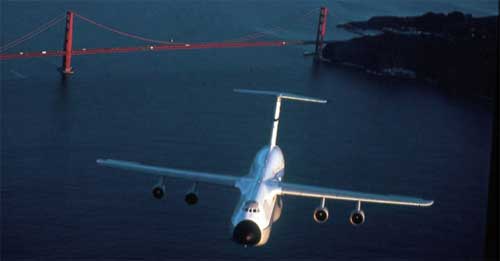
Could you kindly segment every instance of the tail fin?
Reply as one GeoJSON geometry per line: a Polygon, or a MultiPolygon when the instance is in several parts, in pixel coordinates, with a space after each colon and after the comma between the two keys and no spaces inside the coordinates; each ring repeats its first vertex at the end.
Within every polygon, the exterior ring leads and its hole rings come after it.
{"type": "Polygon", "coordinates": [[[314,98],[312,97],[303,96],[290,93],[281,92],[267,91],[256,90],[244,89],[234,89],[234,92],[251,94],[262,95],[267,95],[274,96],[279,98],[286,99],[301,101],[307,102],[326,103],[327,103],[327,100],[314,98]]]}
{"type": "Polygon", "coordinates": [[[289,93],[269,91],[254,90],[244,89],[234,89],[235,92],[248,94],[263,95],[268,95],[276,97],[276,102],[274,120],[271,137],[270,144],[270,151],[276,144],[278,127],[279,121],[281,102],[282,99],[286,99],[291,100],[307,102],[322,103],[327,103],[327,100],[314,98],[310,97],[293,94],[289,93]]]}

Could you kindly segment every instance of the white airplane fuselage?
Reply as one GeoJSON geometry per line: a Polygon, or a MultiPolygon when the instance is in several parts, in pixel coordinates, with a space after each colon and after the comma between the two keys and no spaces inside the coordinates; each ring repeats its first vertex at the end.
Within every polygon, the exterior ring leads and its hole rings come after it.
{"type": "Polygon", "coordinates": [[[258,246],[263,245],[268,241],[272,224],[280,218],[283,203],[279,195],[281,191],[280,183],[284,175],[284,169],[285,165],[283,153],[279,147],[274,145],[271,151],[268,145],[260,150],[255,157],[248,175],[242,178],[236,185],[240,190],[241,194],[240,199],[235,209],[231,219],[231,231],[233,240],[242,245],[258,246]]]}
{"type": "Polygon", "coordinates": [[[325,205],[327,199],[357,202],[356,207],[349,216],[350,223],[356,226],[361,225],[365,220],[365,215],[361,208],[361,202],[371,203],[425,207],[431,206],[435,201],[405,196],[376,194],[284,182],[284,175],[285,163],[283,153],[277,145],[277,139],[280,111],[282,100],[286,100],[326,104],[327,100],[320,99],[288,93],[259,90],[235,89],[235,92],[248,94],[274,96],[276,100],[273,125],[269,144],[258,151],[252,164],[248,175],[242,177],[213,173],[169,168],[143,164],[136,162],[108,159],[97,159],[96,163],[103,166],[160,176],[159,183],[153,187],[153,196],[158,199],[162,198],[165,193],[165,178],[182,178],[195,183],[186,196],[185,201],[192,206],[198,201],[197,190],[198,182],[236,188],[240,190],[240,198],[232,215],[230,228],[233,240],[239,244],[246,246],[260,246],[266,244],[270,236],[272,224],[279,219],[283,208],[282,196],[296,196],[321,199],[321,205],[314,210],[313,217],[317,223],[325,223],[328,219],[328,210],[325,205]]]}

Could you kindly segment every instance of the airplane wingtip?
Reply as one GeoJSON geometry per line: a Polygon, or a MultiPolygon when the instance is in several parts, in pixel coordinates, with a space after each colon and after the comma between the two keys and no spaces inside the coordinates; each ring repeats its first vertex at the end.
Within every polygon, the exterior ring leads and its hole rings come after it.
{"type": "Polygon", "coordinates": [[[429,207],[433,205],[434,204],[434,200],[431,200],[427,201],[424,203],[420,205],[424,207],[429,207]]]}

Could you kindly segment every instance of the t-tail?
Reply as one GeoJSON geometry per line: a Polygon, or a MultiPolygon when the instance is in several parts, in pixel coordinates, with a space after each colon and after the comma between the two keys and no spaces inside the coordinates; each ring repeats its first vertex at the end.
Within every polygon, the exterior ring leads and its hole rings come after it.
{"type": "Polygon", "coordinates": [[[278,127],[279,123],[280,111],[281,103],[282,99],[286,99],[290,100],[306,102],[323,103],[327,103],[327,100],[310,97],[289,93],[270,91],[255,90],[243,89],[234,89],[235,92],[248,94],[265,95],[276,96],[276,102],[275,109],[273,126],[270,141],[270,151],[276,146],[278,127]]]}

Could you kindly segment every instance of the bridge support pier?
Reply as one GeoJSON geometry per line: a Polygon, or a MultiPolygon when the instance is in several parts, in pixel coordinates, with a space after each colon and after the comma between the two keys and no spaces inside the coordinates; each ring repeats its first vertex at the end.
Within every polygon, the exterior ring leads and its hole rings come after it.
{"type": "Polygon", "coordinates": [[[318,26],[316,41],[315,50],[315,60],[317,61],[321,59],[322,58],[323,42],[326,31],[326,18],[328,13],[328,9],[325,7],[321,7],[320,12],[318,26]]]}
{"type": "Polygon", "coordinates": [[[65,35],[64,52],[62,69],[62,73],[66,75],[69,74],[73,74],[73,71],[71,65],[72,52],[73,36],[73,27],[74,13],[71,11],[67,11],[66,18],[66,28],[65,35]]]}

